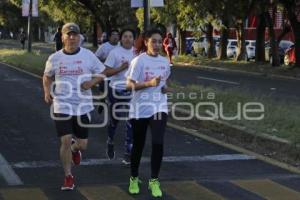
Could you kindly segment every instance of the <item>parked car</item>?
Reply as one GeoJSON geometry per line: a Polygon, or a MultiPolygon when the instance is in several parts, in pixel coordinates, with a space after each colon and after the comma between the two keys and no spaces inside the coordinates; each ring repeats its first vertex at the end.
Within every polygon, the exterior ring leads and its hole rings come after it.
{"type": "MultiPolygon", "coordinates": [[[[201,36],[201,37],[195,40],[192,44],[191,54],[195,56],[199,55],[197,54],[203,55],[207,55],[208,47],[208,42],[206,36],[201,36]]],[[[216,44],[220,39],[220,37],[218,36],[214,36],[213,39],[214,43],[216,44]]]]}
{"type": "MultiPolygon", "coordinates": [[[[290,47],[295,44],[294,43],[290,41],[286,40],[281,40],[278,46],[278,54],[280,61],[281,64],[285,63],[284,62],[284,58],[286,50],[290,48],[290,47]]],[[[271,65],[273,63],[272,50],[271,52],[270,42],[266,42],[265,47],[265,51],[266,61],[269,61],[271,65]]]]}
{"type": "MultiPolygon", "coordinates": [[[[236,57],[237,53],[237,40],[233,39],[228,39],[227,50],[227,57],[236,57]]],[[[256,41],[254,40],[247,40],[245,41],[246,45],[247,60],[255,58],[255,49],[256,41]]],[[[217,43],[216,48],[216,52],[218,52],[219,48],[219,43],[217,43]]]]}
{"type": "Polygon", "coordinates": [[[284,60],[284,65],[288,66],[289,65],[294,64],[296,62],[295,47],[293,44],[292,46],[285,51],[284,60]]]}
{"type": "MultiPolygon", "coordinates": [[[[227,49],[227,57],[235,57],[237,50],[237,40],[229,39],[228,38],[227,49]]],[[[220,54],[219,50],[220,46],[220,42],[217,42],[216,45],[215,49],[218,55],[219,52],[220,54]]]]}
{"type": "Polygon", "coordinates": [[[192,45],[195,40],[195,38],[193,37],[186,37],[185,40],[186,47],[185,51],[187,54],[191,54],[192,49],[192,45]]]}
{"type": "Polygon", "coordinates": [[[227,57],[236,57],[237,51],[237,40],[233,39],[228,39],[227,50],[227,57]]]}
{"type": "Polygon", "coordinates": [[[246,45],[247,59],[248,60],[253,59],[255,58],[256,42],[255,40],[247,40],[245,41],[246,45]]]}

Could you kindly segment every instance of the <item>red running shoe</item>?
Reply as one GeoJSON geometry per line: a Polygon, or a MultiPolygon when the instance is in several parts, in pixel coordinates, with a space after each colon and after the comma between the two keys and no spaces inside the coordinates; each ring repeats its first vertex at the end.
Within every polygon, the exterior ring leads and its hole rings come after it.
{"type": "Polygon", "coordinates": [[[69,175],[64,178],[64,183],[62,187],[61,186],[61,190],[65,191],[72,190],[73,190],[75,186],[74,183],[74,177],[71,175],[69,175]]]}

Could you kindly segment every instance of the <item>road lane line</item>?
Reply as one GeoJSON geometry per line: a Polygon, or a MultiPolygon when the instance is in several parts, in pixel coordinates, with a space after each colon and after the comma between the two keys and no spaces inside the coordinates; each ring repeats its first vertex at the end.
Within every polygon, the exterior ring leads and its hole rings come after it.
{"type": "Polygon", "coordinates": [[[42,77],[38,75],[33,73],[17,67],[13,66],[13,65],[1,62],[0,63],[0,64],[4,65],[15,70],[26,74],[32,76],[36,78],[41,79],[42,77]]]}
{"type": "Polygon", "coordinates": [[[219,195],[200,185],[193,181],[182,181],[178,182],[173,182],[165,183],[167,182],[162,183],[162,187],[161,187],[164,192],[165,190],[167,194],[171,196],[177,200],[200,200],[198,199],[205,200],[223,200],[224,198],[219,195]]]}
{"type": "Polygon", "coordinates": [[[45,193],[40,189],[38,188],[24,188],[18,189],[14,188],[10,188],[8,189],[1,189],[0,192],[4,200],[48,200],[45,193]]]}
{"type": "Polygon", "coordinates": [[[198,79],[208,80],[213,81],[225,83],[230,84],[236,85],[240,85],[240,83],[236,82],[229,81],[218,79],[208,78],[210,77],[197,76],[198,79]]]}
{"type": "MultiPolygon", "coordinates": [[[[209,162],[224,161],[245,160],[253,160],[257,159],[253,156],[249,156],[244,154],[222,154],[220,155],[216,155],[194,156],[167,156],[162,159],[164,160],[162,161],[171,163],[178,162],[209,162]]],[[[61,166],[61,162],[59,161],[33,161],[29,162],[23,162],[11,163],[12,168],[36,168],[53,167],[57,167],[61,166]]],[[[117,164],[118,166],[121,162],[122,160],[120,157],[119,159],[109,160],[105,158],[106,159],[83,159],[80,164],[80,165],[84,166],[105,165],[117,164]]],[[[145,158],[145,157],[140,161],[143,163],[148,163],[150,162],[150,158],[145,158]]]]}
{"type": "Polygon", "coordinates": [[[116,186],[94,186],[92,187],[79,187],[78,189],[82,195],[86,197],[89,200],[105,200],[109,199],[118,200],[135,200],[129,194],[120,188],[116,186]]]}
{"type": "Polygon", "coordinates": [[[270,180],[237,180],[231,182],[234,183],[234,184],[246,190],[256,194],[266,199],[271,200],[281,200],[285,199],[296,200],[300,200],[300,193],[284,186],[270,180]]]}
{"type": "Polygon", "coordinates": [[[2,155],[0,152],[0,175],[4,178],[8,185],[23,185],[23,183],[19,177],[12,168],[6,160],[2,155]]]}

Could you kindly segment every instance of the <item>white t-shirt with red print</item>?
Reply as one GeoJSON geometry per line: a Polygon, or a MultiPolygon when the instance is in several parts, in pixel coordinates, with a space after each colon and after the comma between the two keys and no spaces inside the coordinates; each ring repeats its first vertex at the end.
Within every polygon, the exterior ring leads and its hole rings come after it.
{"type": "Polygon", "coordinates": [[[92,94],[91,90],[82,90],[80,86],[83,82],[87,80],[91,80],[93,74],[99,74],[104,71],[105,67],[93,53],[89,50],[81,47],[79,52],[75,54],[66,54],[61,50],[53,54],[48,58],[44,72],[45,75],[55,78],[55,86],[53,103],[54,109],[54,113],[58,113],[76,116],[82,115],[88,113],[94,109],[92,99],[92,94]]]}
{"type": "Polygon", "coordinates": [[[168,60],[164,57],[160,56],[155,57],[147,55],[145,52],[140,55],[132,60],[130,67],[127,72],[126,75],[127,78],[137,82],[137,83],[141,83],[149,81],[154,78],[160,76],[161,80],[159,85],[155,87],[150,87],[140,90],[133,92],[132,97],[130,104],[129,118],[146,118],[150,117],[159,112],[163,112],[168,113],[167,99],[167,95],[162,93],[162,87],[166,85],[166,81],[170,75],[170,68],[168,60]]]}
{"type": "Polygon", "coordinates": [[[118,43],[117,45],[113,45],[109,42],[106,42],[104,43],[99,47],[95,53],[96,56],[101,60],[106,60],[106,58],[107,58],[110,51],[117,47],[118,47],[118,43]]]}
{"type": "MultiPolygon", "coordinates": [[[[122,46],[119,46],[110,51],[110,52],[104,64],[109,67],[114,68],[120,67],[124,62],[128,62],[129,66],[130,64],[130,63],[135,56],[134,48],[128,49],[123,48],[122,46]]],[[[120,90],[125,90],[126,88],[126,80],[125,76],[124,76],[127,70],[124,70],[116,74],[110,78],[110,87],[120,90]]]]}

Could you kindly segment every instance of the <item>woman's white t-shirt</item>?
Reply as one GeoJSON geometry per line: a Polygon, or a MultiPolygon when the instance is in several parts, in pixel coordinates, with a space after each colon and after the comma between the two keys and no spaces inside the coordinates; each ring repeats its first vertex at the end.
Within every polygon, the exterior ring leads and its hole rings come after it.
{"type": "MultiPolygon", "coordinates": [[[[135,56],[134,48],[128,49],[123,48],[122,46],[119,46],[110,51],[110,52],[104,64],[109,67],[114,68],[120,67],[124,62],[128,62],[130,64],[131,61],[135,56]]],[[[124,76],[127,70],[124,70],[110,77],[110,87],[120,90],[125,90],[126,88],[126,81],[125,76],[124,76]]]]}
{"type": "Polygon", "coordinates": [[[129,118],[146,118],[150,117],[159,112],[163,112],[168,113],[167,99],[167,95],[162,93],[162,87],[166,85],[166,81],[170,75],[170,68],[168,60],[164,57],[160,56],[154,57],[150,56],[145,53],[143,53],[132,60],[130,67],[126,74],[127,79],[135,81],[138,83],[146,82],[156,77],[160,76],[161,80],[159,85],[155,87],[150,87],[137,91],[133,91],[132,98],[130,104],[129,118]]]}

